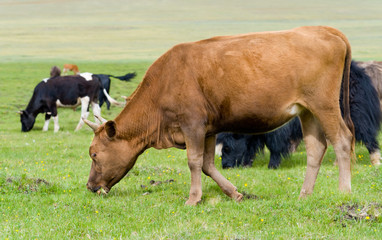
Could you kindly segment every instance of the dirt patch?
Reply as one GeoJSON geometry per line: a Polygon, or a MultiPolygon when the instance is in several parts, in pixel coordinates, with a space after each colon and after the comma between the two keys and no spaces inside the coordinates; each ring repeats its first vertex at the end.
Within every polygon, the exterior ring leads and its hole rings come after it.
{"type": "Polygon", "coordinates": [[[19,178],[7,178],[6,181],[9,184],[14,186],[20,191],[26,193],[33,192],[37,192],[39,187],[39,186],[43,185],[48,186],[50,185],[50,183],[44,179],[38,178],[32,178],[23,177],[19,178]]]}
{"type": "MultiPolygon", "coordinates": [[[[176,181],[173,179],[169,179],[163,182],[161,181],[150,180],[149,184],[152,186],[156,186],[160,185],[164,183],[168,183],[166,184],[171,183],[176,181]]],[[[142,189],[143,187],[144,189],[148,187],[147,186],[142,184],[140,185],[142,189]]]]}
{"type": "Polygon", "coordinates": [[[352,220],[375,220],[381,217],[382,209],[382,204],[376,203],[371,203],[369,204],[364,206],[356,204],[343,204],[340,208],[341,211],[344,215],[343,219],[352,220]]]}
{"type": "MultiPolygon", "coordinates": [[[[176,181],[173,179],[169,179],[167,180],[163,181],[165,182],[160,181],[150,180],[149,184],[152,186],[158,186],[164,183],[167,184],[174,182],[176,181]]],[[[151,193],[151,190],[149,190],[148,189],[148,186],[142,184],[139,186],[143,189],[147,190],[149,191],[146,192],[142,195],[147,195],[151,193]]]]}
{"type": "Polygon", "coordinates": [[[250,200],[248,199],[257,200],[261,198],[256,195],[245,192],[242,192],[243,196],[243,200],[250,200]]]}

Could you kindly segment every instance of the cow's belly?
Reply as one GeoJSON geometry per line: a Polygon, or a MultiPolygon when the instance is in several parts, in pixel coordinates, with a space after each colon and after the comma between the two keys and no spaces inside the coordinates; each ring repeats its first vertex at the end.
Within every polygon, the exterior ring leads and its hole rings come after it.
{"type": "Polygon", "coordinates": [[[79,97],[76,102],[68,103],[63,103],[58,99],[56,102],[57,107],[70,108],[74,108],[80,105],[81,105],[81,101],[79,97]]]}
{"type": "Polygon", "coordinates": [[[246,112],[244,115],[238,114],[229,118],[222,120],[218,131],[231,132],[245,133],[258,134],[268,132],[276,129],[282,126],[288,122],[294,117],[299,115],[303,109],[300,105],[294,104],[285,108],[279,109],[274,108],[270,111],[266,111],[246,112]]]}

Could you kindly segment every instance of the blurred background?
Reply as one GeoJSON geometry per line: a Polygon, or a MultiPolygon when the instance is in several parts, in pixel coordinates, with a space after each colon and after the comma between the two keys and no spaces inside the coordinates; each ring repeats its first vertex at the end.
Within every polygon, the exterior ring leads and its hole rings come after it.
{"type": "Polygon", "coordinates": [[[176,43],[192,41],[219,35],[228,35],[251,32],[274,30],[282,30],[304,25],[328,25],[338,28],[348,36],[353,48],[353,58],[361,60],[382,60],[382,0],[367,0],[363,1],[345,0],[334,1],[330,0],[311,1],[307,0],[280,0],[270,1],[258,0],[244,1],[212,0],[208,1],[202,0],[183,1],[173,0],[79,0],[0,0],[0,62],[35,61],[67,61],[121,61],[154,60],[176,43]]]}

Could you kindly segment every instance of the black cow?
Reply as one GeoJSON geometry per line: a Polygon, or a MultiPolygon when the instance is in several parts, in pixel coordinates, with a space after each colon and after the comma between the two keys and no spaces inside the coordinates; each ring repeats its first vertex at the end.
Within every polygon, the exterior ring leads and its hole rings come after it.
{"type": "Polygon", "coordinates": [[[254,156],[258,153],[262,152],[265,146],[270,150],[270,161],[267,168],[277,169],[281,162],[281,157],[287,157],[299,144],[302,138],[302,133],[299,119],[296,117],[284,126],[275,131],[263,134],[257,135],[230,133],[224,133],[218,134],[216,142],[217,145],[222,145],[221,148],[222,164],[222,168],[230,168],[238,166],[252,166],[254,156]]]}
{"type": "MultiPolygon", "coordinates": [[[[218,135],[216,144],[221,148],[222,167],[225,168],[240,166],[251,166],[255,155],[263,150],[265,145],[270,151],[270,160],[268,168],[276,168],[280,165],[281,157],[286,157],[293,151],[302,139],[301,125],[297,117],[290,122],[275,131],[259,135],[251,135],[228,133],[223,133],[218,135]]],[[[364,143],[370,154],[370,158],[373,165],[380,165],[380,150],[377,138],[380,127],[381,113],[378,95],[372,84],[370,77],[366,74],[364,70],[352,62],[351,66],[350,81],[350,105],[351,115],[355,128],[356,141],[364,143]]],[[[342,93],[340,99],[341,112],[343,112],[342,105],[342,93]]]]}
{"type": "MultiPolygon", "coordinates": [[[[47,131],[48,129],[50,118],[53,117],[55,125],[54,130],[56,133],[59,129],[57,111],[57,107],[70,107],[72,108],[81,105],[81,118],[75,130],[79,130],[84,123],[82,119],[88,117],[89,113],[89,106],[92,106],[93,113],[97,122],[101,112],[98,102],[99,93],[103,88],[99,79],[97,76],[90,73],[81,73],[80,75],[64,76],[57,76],[41,81],[35,88],[31,99],[26,109],[19,112],[21,116],[22,131],[26,132],[31,130],[33,128],[36,118],[39,113],[45,113],[45,123],[42,131],[47,131]]],[[[116,101],[108,95],[109,101],[116,101]]]]}
{"type": "MultiPolygon", "coordinates": [[[[103,87],[106,91],[108,93],[110,93],[110,84],[111,82],[110,77],[116,78],[123,81],[129,81],[136,76],[136,75],[135,71],[134,73],[129,73],[123,76],[117,76],[102,74],[96,74],[96,75],[100,80],[103,87]]],[[[104,91],[100,91],[99,96],[99,106],[102,107],[103,103],[106,102],[107,108],[109,111],[110,107],[110,103],[105,94],[104,91]]]]}

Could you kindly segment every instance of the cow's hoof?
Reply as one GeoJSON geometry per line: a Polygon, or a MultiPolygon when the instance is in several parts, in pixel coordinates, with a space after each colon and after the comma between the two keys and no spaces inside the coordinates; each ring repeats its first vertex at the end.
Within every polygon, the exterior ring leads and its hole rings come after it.
{"type": "Polygon", "coordinates": [[[373,161],[372,164],[373,166],[378,167],[376,166],[381,166],[381,162],[379,161],[373,161]]]}
{"type": "Polygon", "coordinates": [[[238,192],[237,193],[235,198],[234,198],[237,202],[241,202],[243,199],[243,194],[242,194],[238,192]]]}
{"type": "Polygon", "coordinates": [[[268,169],[277,169],[278,168],[280,164],[269,164],[268,167],[268,169]]]}
{"type": "Polygon", "coordinates": [[[195,206],[199,204],[200,202],[201,204],[201,200],[197,200],[199,201],[189,199],[189,200],[186,201],[185,205],[191,206],[195,206]]]}
{"type": "Polygon", "coordinates": [[[378,150],[372,153],[370,153],[370,157],[371,163],[374,167],[375,166],[381,165],[380,159],[381,161],[381,155],[379,149],[378,150]]]}
{"type": "Polygon", "coordinates": [[[313,193],[313,191],[309,191],[305,189],[301,189],[299,197],[299,201],[300,200],[304,199],[313,193]]]}

